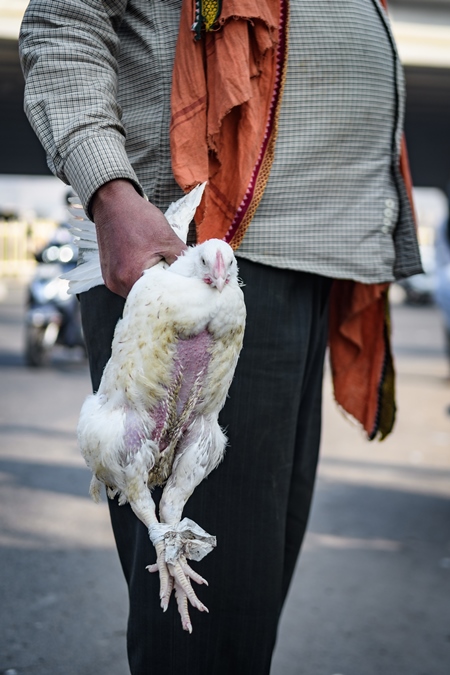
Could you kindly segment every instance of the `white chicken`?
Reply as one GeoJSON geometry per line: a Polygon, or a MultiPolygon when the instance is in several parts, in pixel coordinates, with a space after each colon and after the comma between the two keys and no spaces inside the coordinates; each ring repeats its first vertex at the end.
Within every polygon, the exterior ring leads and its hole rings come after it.
{"type": "MultiPolygon", "coordinates": [[[[242,291],[239,285],[237,263],[231,247],[223,241],[212,239],[189,249],[170,266],[161,263],[145,271],[133,287],[126,301],[123,317],[117,325],[112,345],[112,355],[105,369],[98,392],[86,399],[81,411],[78,426],[78,441],[84,458],[93,475],[90,491],[93,498],[99,500],[101,483],[106,484],[110,498],[118,494],[121,505],[128,502],[135,513],[147,527],[157,555],[156,563],[148,566],[149,571],[159,571],[161,607],[166,610],[174,588],[183,629],[192,631],[187,601],[201,611],[208,611],[192,589],[191,581],[206,583],[187,563],[187,559],[200,560],[215,546],[215,539],[190,519],[182,518],[184,505],[196,487],[218,464],[224,456],[226,438],[218,423],[218,415],[225,401],[242,345],[246,314],[242,291]],[[150,489],[157,485],[164,486],[157,516],[150,489]]],[[[77,284],[83,276],[79,267],[77,284]]]]}

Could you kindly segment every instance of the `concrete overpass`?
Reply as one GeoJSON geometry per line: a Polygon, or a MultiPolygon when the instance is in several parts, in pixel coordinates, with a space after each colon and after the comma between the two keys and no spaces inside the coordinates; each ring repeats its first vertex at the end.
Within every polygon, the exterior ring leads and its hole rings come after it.
{"type": "MultiPolygon", "coordinates": [[[[450,178],[450,0],[391,0],[390,4],[393,27],[401,58],[405,68],[408,95],[405,124],[414,181],[417,186],[435,186],[444,188],[450,178]]],[[[22,15],[27,5],[27,0],[0,0],[0,174],[48,174],[44,153],[28,123],[22,110],[23,80],[17,53],[17,37],[22,15]]]]}

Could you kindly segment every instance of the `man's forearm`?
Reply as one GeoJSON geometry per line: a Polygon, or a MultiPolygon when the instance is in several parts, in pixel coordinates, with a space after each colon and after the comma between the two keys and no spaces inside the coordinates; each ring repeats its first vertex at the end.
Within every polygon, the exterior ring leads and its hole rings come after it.
{"type": "Polygon", "coordinates": [[[125,151],[125,134],[121,121],[121,113],[116,98],[119,43],[115,28],[119,23],[127,5],[126,0],[117,0],[113,3],[104,3],[99,0],[87,3],[79,0],[59,0],[55,4],[44,0],[31,0],[24,16],[19,39],[21,61],[26,80],[25,97],[25,111],[47,154],[50,168],[57,176],[74,187],[86,209],[94,192],[103,184],[115,178],[125,178],[140,186],[125,151]]]}

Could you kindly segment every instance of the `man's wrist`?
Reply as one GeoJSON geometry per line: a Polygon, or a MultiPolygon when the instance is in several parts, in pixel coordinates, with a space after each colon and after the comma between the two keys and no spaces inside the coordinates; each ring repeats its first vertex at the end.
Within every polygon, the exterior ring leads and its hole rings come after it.
{"type": "Polygon", "coordinates": [[[136,174],[129,160],[121,137],[116,134],[98,135],[88,138],[76,146],[68,155],[64,164],[64,174],[79,198],[88,217],[92,219],[91,205],[93,196],[102,185],[117,179],[126,180],[135,185],[137,191],[143,195],[143,191],[136,174]]]}
{"type": "Polygon", "coordinates": [[[118,200],[129,198],[137,195],[141,196],[134,183],[127,179],[113,179],[100,186],[93,195],[90,204],[90,209],[95,220],[95,214],[97,209],[101,209],[118,200]]]}

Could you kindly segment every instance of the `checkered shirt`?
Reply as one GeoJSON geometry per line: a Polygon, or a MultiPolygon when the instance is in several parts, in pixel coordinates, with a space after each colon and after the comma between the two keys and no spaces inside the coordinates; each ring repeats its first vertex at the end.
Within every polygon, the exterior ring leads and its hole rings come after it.
{"type": "MultiPolygon", "coordinates": [[[[288,72],[281,112],[275,159],[266,192],[237,255],[265,264],[365,282],[382,282],[421,271],[412,215],[398,167],[399,148],[404,111],[404,85],[402,71],[388,23],[378,0],[291,0],[288,72]]],[[[161,209],[182,195],[171,172],[169,141],[171,75],[182,0],[31,0],[23,21],[20,38],[21,59],[26,79],[25,110],[47,153],[50,169],[78,192],[87,209],[95,190],[109,180],[125,177],[161,209]]]]}

